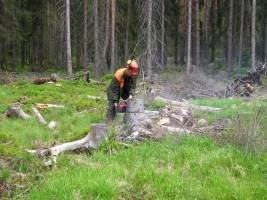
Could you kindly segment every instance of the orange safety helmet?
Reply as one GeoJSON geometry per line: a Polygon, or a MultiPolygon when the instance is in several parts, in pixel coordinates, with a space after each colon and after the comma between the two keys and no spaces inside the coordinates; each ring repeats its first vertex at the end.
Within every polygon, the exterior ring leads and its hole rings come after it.
{"type": "Polygon", "coordinates": [[[127,63],[128,67],[127,65],[128,70],[129,68],[130,74],[133,78],[134,77],[138,76],[139,74],[139,67],[136,61],[137,60],[131,59],[133,60],[128,60],[127,63]]]}

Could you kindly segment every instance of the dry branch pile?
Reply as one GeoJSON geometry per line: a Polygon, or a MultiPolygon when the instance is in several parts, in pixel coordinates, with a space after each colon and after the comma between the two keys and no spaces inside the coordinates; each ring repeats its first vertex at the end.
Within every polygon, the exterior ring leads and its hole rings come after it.
{"type": "Polygon", "coordinates": [[[262,76],[266,75],[267,71],[266,64],[264,65],[259,67],[253,72],[248,72],[247,75],[240,77],[239,77],[232,82],[226,89],[226,97],[237,96],[250,96],[255,90],[255,86],[258,86],[262,84],[261,79],[262,76]]]}

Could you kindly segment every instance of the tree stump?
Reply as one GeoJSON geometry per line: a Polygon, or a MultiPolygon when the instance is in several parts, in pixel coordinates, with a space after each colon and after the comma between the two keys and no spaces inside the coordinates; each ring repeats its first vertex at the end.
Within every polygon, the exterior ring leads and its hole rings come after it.
{"type": "Polygon", "coordinates": [[[95,148],[95,149],[99,147],[99,146],[103,141],[107,139],[108,133],[107,125],[103,123],[98,123],[100,124],[92,124],[91,127],[91,134],[89,136],[88,147],[95,148]]]}
{"type": "Polygon", "coordinates": [[[8,109],[6,113],[6,116],[10,118],[20,118],[26,120],[30,119],[31,117],[31,116],[25,113],[22,109],[20,104],[19,103],[15,103],[11,105],[8,109]]]}
{"type": "Polygon", "coordinates": [[[144,100],[142,99],[130,99],[132,100],[128,100],[127,105],[126,113],[124,115],[124,123],[125,123],[131,126],[140,126],[146,122],[147,122],[148,119],[145,113],[144,112],[144,100]]]}

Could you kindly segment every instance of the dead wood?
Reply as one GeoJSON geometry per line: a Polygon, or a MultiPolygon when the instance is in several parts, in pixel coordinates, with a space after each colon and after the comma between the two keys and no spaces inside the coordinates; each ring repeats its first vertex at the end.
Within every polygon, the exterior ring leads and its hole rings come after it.
{"type": "Polygon", "coordinates": [[[32,110],[33,114],[37,119],[40,123],[45,125],[48,123],[46,121],[40,113],[37,108],[33,107],[32,106],[32,110]]]}
{"type": "Polygon", "coordinates": [[[28,152],[33,154],[37,154],[40,157],[45,157],[51,155],[54,163],[55,161],[56,163],[56,156],[66,151],[71,151],[84,148],[85,149],[97,149],[102,142],[107,139],[107,135],[108,133],[106,124],[92,124],[91,127],[91,133],[89,133],[84,137],[82,139],[57,145],[56,146],[45,149],[35,150],[25,150],[28,152]]]}
{"type": "Polygon", "coordinates": [[[6,113],[6,117],[13,118],[20,118],[24,120],[27,120],[31,118],[31,116],[25,113],[22,109],[20,103],[15,103],[11,105],[8,109],[6,113]]]}
{"type": "Polygon", "coordinates": [[[63,108],[66,106],[62,105],[51,104],[43,103],[36,103],[36,108],[40,109],[53,108],[63,108]]]}
{"type": "Polygon", "coordinates": [[[175,106],[182,107],[187,107],[191,108],[195,110],[206,112],[216,112],[222,110],[221,108],[217,108],[205,106],[201,106],[192,104],[184,100],[183,102],[176,101],[163,98],[158,96],[159,97],[155,97],[155,101],[156,100],[162,101],[175,106]]]}
{"type": "Polygon", "coordinates": [[[39,84],[37,85],[42,84],[43,84],[47,82],[52,82],[56,83],[57,82],[59,78],[58,78],[57,74],[52,74],[48,77],[44,77],[38,78],[33,81],[34,83],[35,84],[39,84]]]}

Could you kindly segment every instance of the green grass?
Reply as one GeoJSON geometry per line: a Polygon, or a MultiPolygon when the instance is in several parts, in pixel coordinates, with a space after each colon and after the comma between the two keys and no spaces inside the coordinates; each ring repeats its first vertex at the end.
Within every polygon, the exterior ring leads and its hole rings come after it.
{"type": "MultiPolygon", "coordinates": [[[[16,190],[13,194],[13,199],[158,199],[266,199],[266,181],[267,167],[266,152],[258,153],[248,153],[239,148],[230,145],[222,146],[205,137],[194,137],[190,136],[181,138],[173,137],[166,138],[161,141],[149,141],[139,145],[132,145],[127,149],[115,141],[114,131],[107,142],[102,145],[100,149],[92,154],[82,154],[68,153],[60,155],[56,167],[50,169],[42,166],[43,161],[27,153],[24,149],[34,149],[81,138],[90,131],[91,124],[104,121],[107,101],[87,99],[87,95],[92,95],[105,97],[106,85],[89,84],[83,81],[59,81],[60,87],[53,84],[35,85],[25,81],[20,81],[9,85],[0,85],[0,163],[3,159],[6,164],[0,167],[0,179],[6,181],[11,184],[26,185],[29,191],[21,196],[22,190],[16,190]],[[50,130],[39,123],[33,118],[27,121],[16,119],[8,119],[3,116],[8,106],[19,100],[22,102],[22,109],[31,115],[31,107],[36,103],[48,103],[65,105],[64,109],[45,109],[40,111],[47,121],[55,120],[59,123],[56,130],[50,130]],[[27,174],[25,179],[12,178],[18,172],[27,174]]],[[[207,118],[210,124],[218,118],[233,118],[239,111],[249,119],[261,107],[266,108],[266,102],[262,100],[245,101],[241,99],[214,100],[193,100],[195,104],[205,105],[224,108],[222,112],[214,113],[195,113],[198,118],[207,118]]],[[[150,109],[157,109],[166,105],[161,102],[155,102],[150,109]]],[[[267,130],[266,116],[264,116],[264,130],[267,130]]],[[[110,76],[106,76],[101,80],[110,81],[110,76]]]]}
{"type": "Polygon", "coordinates": [[[58,167],[52,171],[48,172],[40,185],[33,187],[28,196],[29,199],[75,199],[79,195],[79,199],[263,199],[267,198],[266,181],[266,154],[257,155],[251,154],[245,154],[241,151],[231,146],[220,147],[207,138],[193,137],[187,137],[179,138],[167,138],[160,142],[147,142],[141,145],[132,147],[128,149],[120,150],[117,154],[109,155],[97,151],[93,156],[82,155],[67,155],[61,156],[58,167]]]}

